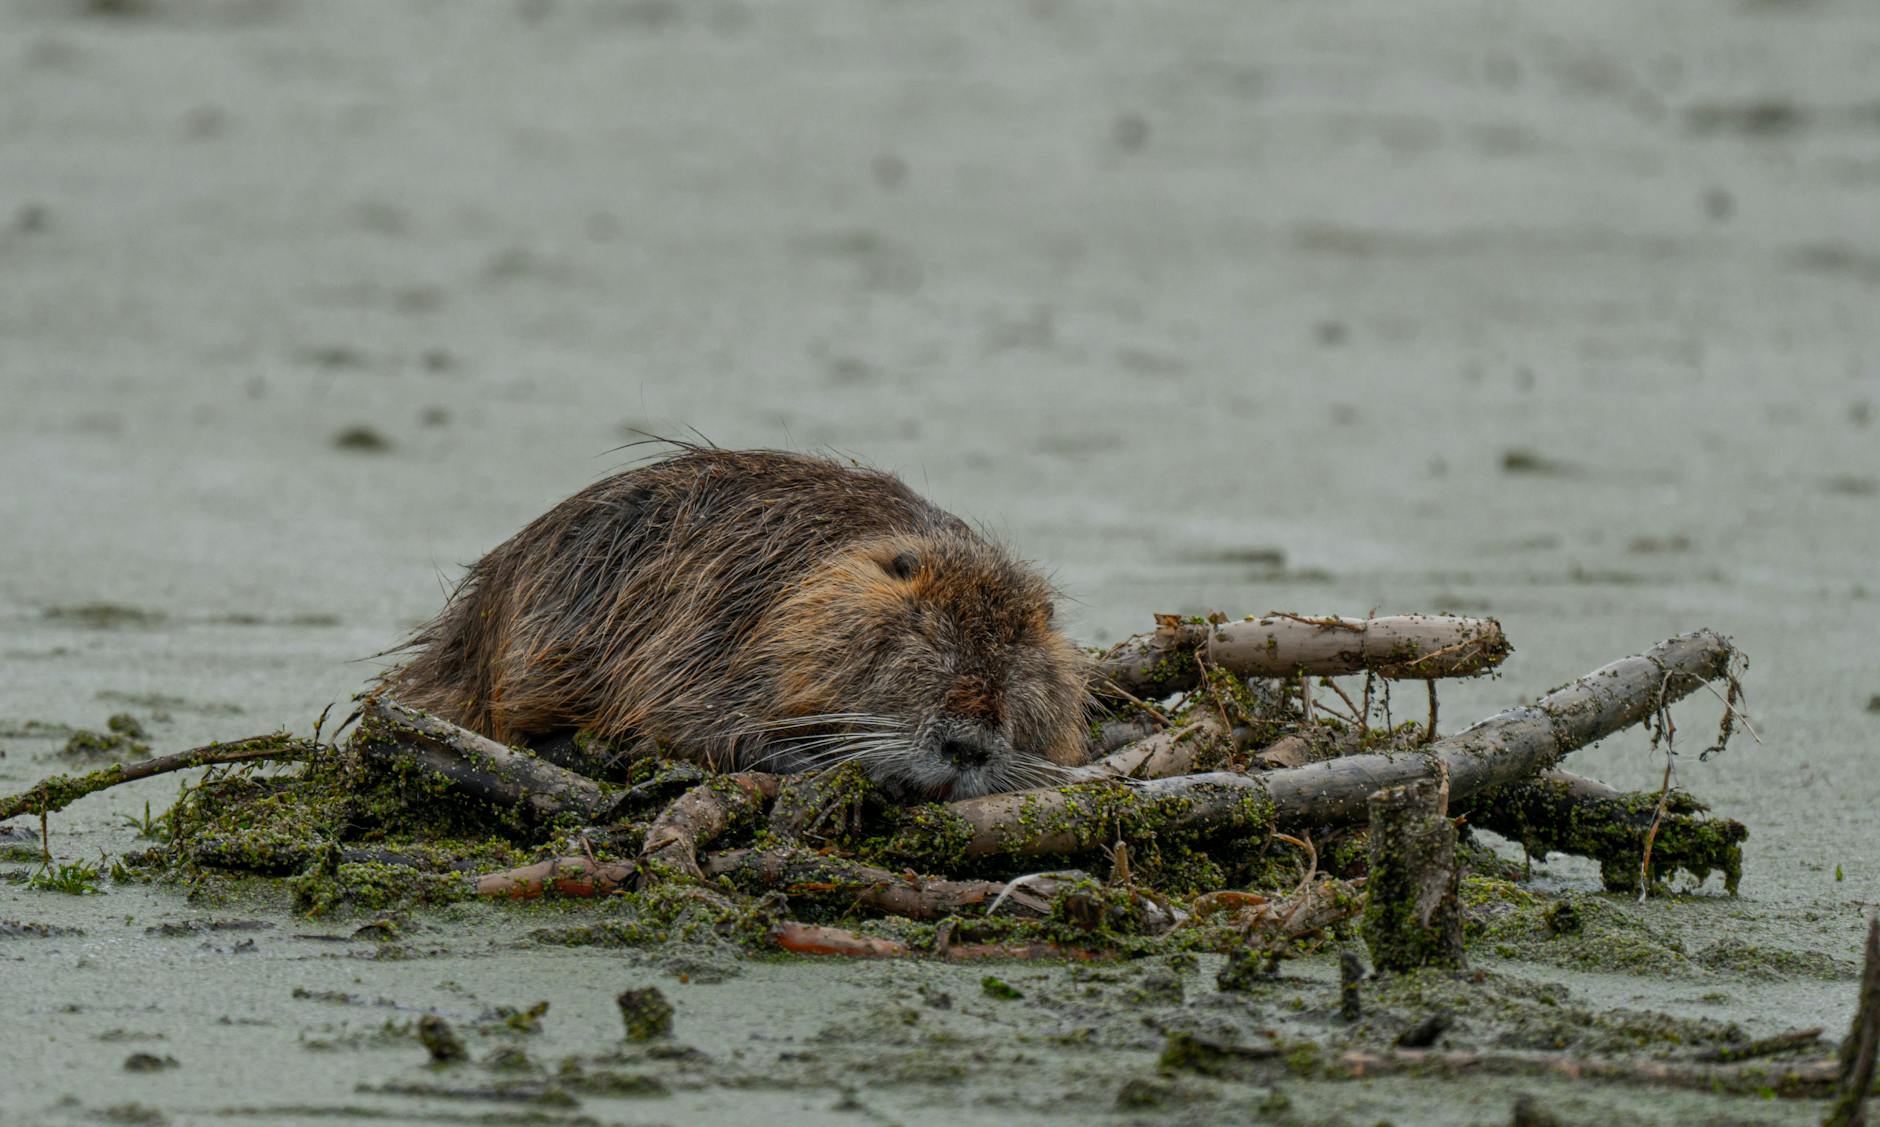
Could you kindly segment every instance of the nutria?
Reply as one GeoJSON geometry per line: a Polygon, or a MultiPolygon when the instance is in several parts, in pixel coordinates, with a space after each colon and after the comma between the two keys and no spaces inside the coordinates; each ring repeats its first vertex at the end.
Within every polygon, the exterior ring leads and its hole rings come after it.
{"type": "Polygon", "coordinates": [[[813,455],[686,446],[672,456],[604,479],[562,502],[473,565],[440,614],[405,644],[415,656],[382,678],[391,695],[504,742],[545,746],[579,729],[631,758],[657,752],[717,769],[805,770],[853,760],[891,791],[908,798],[966,797],[1048,783],[1084,758],[1087,659],[1052,624],[1054,590],[1035,570],[887,474],[813,455]]]}

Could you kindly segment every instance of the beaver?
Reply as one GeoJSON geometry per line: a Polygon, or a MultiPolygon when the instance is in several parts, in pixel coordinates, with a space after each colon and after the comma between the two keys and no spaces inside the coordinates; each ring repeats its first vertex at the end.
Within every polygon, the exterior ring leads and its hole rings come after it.
{"type": "Polygon", "coordinates": [[[1089,659],[1053,625],[1055,590],[1037,571],[887,473],[814,455],[684,445],[676,453],[600,480],[557,505],[471,566],[439,615],[404,643],[411,659],[380,677],[383,692],[498,740],[545,748],[579,730],[631,760],[658,753],[718,770],[806,771],[853,761],[892,793],[907,799],[961,798],[1051,783],[1084,758],[1089,659]]]}

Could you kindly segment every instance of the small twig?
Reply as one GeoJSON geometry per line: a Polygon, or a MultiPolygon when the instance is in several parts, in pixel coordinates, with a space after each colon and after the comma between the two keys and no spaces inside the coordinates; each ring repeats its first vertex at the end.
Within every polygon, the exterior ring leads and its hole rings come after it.
{"type": "Polygon", "coordinates": [[[1365,633],[1366,627],[1356,622],[1336,617],[1315,617],[1280,611],[1269,611],[1265,617],[1286,619],[1308,625],[1312,625],[1327,629],[1341,629],[1355,633],[1365,633]]]}
{"type": "Polygon", "coordinates": [[[211,744],[167,756],[107,768],[79,776],[58,775],[47,778],[25,792],[0,798],[0,821],[31,811],[42,816],[61,810],[83,796],[118,785],[176,771],[221,764],[302,759],[321,750],[321,746],[276,733],[232,742],[211,744]]]}
{"type": "Polygon", "coordinates": [[[1305,724],[1310,725],[1314,723],[1314,704],[1311,689],[1311,677],[1307,674],[1300,674],[1299,679],[1299,687],[1305,724]]]}
{"type": "Polygon", "coordinates": [[[1027,884],[1045,879],[1063,877],[1064,870],[1054,870],[1025,874],[1008,880],[985,910],[985,915],[989,917],[995,914],[1001,905],[1017,890],[1027,884]]]}
{"type": "Polygon", "coordinates": [[[1675,726],[1671,720],[1667,692],[1672,674],[1666,672],[1661,680],[1655,707],[1656,726],[1652,733],[1651,744],[1656,748],[1662,740],[1666,756],[1663,781],[1654,812],[1652,822],[1646,833],[1641,859],[1640,876],[1639,903],[1644,903],[1651,889],[1650,866],[1654,843],[1667,806],[1673,775],[1675,726]]]}
{"type": "Polygon", "coordinates": [[[1317,874],[1318,858],[1317,852],[1308,835],[1303,838],[1295,837],[1287,834],[1275,832],[1272,836],[1276,839],[1293,845],[1305,851],[1308,859],[1307,871],[1290,898],[1291,906],[1283,918],[1281,924],[1282,929],[1290,928],[1295,915],[1308,901],[1306,894],[1317,874]]]}
{"type": "Polygon", "coordinates": [[[1323,686],[1331,689],[1344,703],[1349,708],[1352,721],[1362,727],[1363,723],[1358,705],[1346,693],[1332,678],[1322,678],[1319,683],[1323,686]]]}
{"type": "Polygon", "coordinates": [[[1435,679],[1427,679],[1426,683],[1428,695],[1429,713],[1426,729],[1422,743],[1428,744],[1435,740],[1437,732],[1438,716],[1438,697],[1435,679]]]}
{"type": "Polygon", "coordinates": [[[1172,726],[1172,721],[1162,712],[1152,705],[1122,687],[1109,677],[1104,677],[1103,682],[1106,688],[1115,693],[1134,705],[1140,710],[1146,713],[1164,727],[1172,726]]]}

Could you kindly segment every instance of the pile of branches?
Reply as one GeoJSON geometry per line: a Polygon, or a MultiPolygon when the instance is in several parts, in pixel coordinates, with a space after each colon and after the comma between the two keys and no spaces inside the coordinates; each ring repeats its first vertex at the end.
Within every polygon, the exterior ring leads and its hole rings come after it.
{"type": "Polygon", "coordinates": [[[1103,719],[1091,728],[1093,761],[1061,786],[909,807],[886,800],[853,768],[793,777],[750,771],[710,776],[688,763],[645,759],[615,781],[596,779],[376,695],[364,698],[346,744],[270,735],[44,783],[0,802],[0,818],[48,814],[94,790],[183,768],[214,767],[165,817],[166,844],[141,858],[147,865],[293,876],[307,910],[327,908],[358,892],[335,878],[367,872],[382,889],[403,869],[432,897],[524,898],[686,890],[666,903],[704,904],[760,942],[804,953],[1096,958],[1183,946],[1278,950],[1364,912],[1381,842],[1366,837],[1376,795],[1430,780],[1450,824],[1491,829],[1539,855],[1553,850],[1596,858],[1609,889],[1648,892],[1682,869],[1700,879],[1717,870],[1734,892],[1746,830],[1671,787],[1670,754],[1661,791],[1630,795],[1557,769],[1566,754],[1624,728],[1645,723],[1670,753],[1670,702],[1707,687],[1725,701],[1719,748],[1738,718],[1737,650],[1709,630],[1680,636],[1447,737],[1438,734],[1437,682],[1493,672],[1511,650],[1496,621],[1431,615],[1357,619],[1273,614],[1241,620],[1158,617],[1156,629],[1113,646],[1097,660],[1103,719]],[[1392,723],[1391,686],[1422,680],[1417,719],[1392,723]],[[298,760],[296,771],[261,776],[253,764],[298,760]],[[931,926],[857,929],[869,918],[931,926]]]}
{"type": "MultiPolygon", "coordinates": [[[[1102,717],[1091,729],[1091,762],[1058,786],[911,807],[889,800],[853,765],[815,774],[709,773],[690,763],[647,757],[602,780],[378,696],[363,697],[346,743],[273,734],[44,782],[0,801],[0,819],[50,815],[91,792],[168,772],[209,767],[158,823],[159,845],[129,862],[193,881],[234,874],[286,877],[303,911],[395,901],[605,896],[626,915],[599,912],[607,941],[648,942],[709,931],[750,945],[817,956],[1100,959],[1176,950],[1227,951],[1222,988],[1356,921],[1380,973],[1464,965],[1458,879],[1463,867],[1508,865],[1466,838],[1478,826],[1522,844],[1532,856],[1557,851],[1596,859],[1608,890],[1648,894],[1684,871],[1701,881],[1717,871],[1734,894],[1746,831],[1675,788],[1673,702],[1700,690],[1716,694],[1723,714],[1708,758],[1742,726],[1739,652],[1710,630],[1680,635],[1448,736],[1438,733],[1438,682],[1494,672],[1511,650],[1495,620],[1434,616],[1354,619],[1276,614],[1242,620],[1165,618],[1098,657],[1102,717]],[[1559,768],[1572,751],[1636,725],[1666,757],[1658,791],[1627,794],[1559,768]],[[1422,680],[1415,718],[1394,722],[1391,689],[1422,680]]],[[[1536,1071],[1806,1095],[1840,1092],[1836,1122],[1858,1123],[1880,1039],[1880,924],[1873,927],[1856,1023],[1839,1059],[1798,1064],[1621,1062],[1404,1048],[1344,1052],[1327,1074],[1362,1075],[1405,1069],[1536,1071]]],[[[1358,960],[1347,947],[1343,1004],[1356,1013],[1358,960]]],[[[580,762],[607,761],[610,749],[584,743],[580,762]]],[[[1231,1045],[1210,1050],[1239,1059],[1267,1052],[1231,1045]]],[[[1793,1037],[1772,1039],[1770,1053],[1806,1046],[1793,1037]]]]}

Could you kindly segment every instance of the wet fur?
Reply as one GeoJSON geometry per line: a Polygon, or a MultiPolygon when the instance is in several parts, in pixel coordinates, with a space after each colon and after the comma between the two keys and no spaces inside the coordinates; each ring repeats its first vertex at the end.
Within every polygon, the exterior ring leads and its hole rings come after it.
{"type": "Polygon", "coordinates": [[[413,656],[382,679],[397,698],[509,743],[575,730],[724,768],[802,770],[854,759],[879,780],[914,796],[964,796],[1046,783],[1083,757],[1087,659],[1050,624],[1054,592],[1034,570],[884,473],[806,455],[687,447],[672,457],[604,479],[561,503],[474,564],[440,615],[406,643],[413,656]]]}

